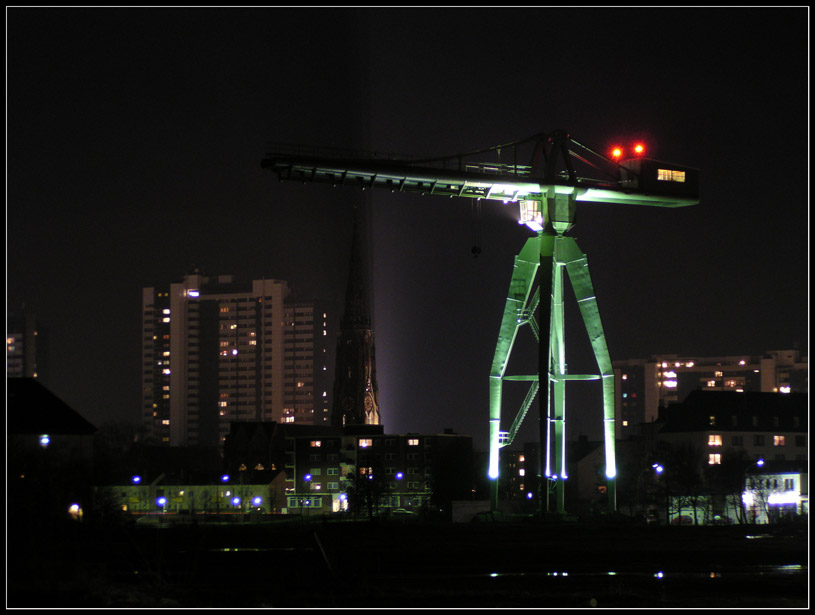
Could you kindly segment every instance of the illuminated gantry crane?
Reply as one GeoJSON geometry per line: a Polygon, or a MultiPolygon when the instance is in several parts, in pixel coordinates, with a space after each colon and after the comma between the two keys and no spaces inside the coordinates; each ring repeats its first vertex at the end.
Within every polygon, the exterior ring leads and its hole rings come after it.
{"type": "Polygon", "coordinates": [[[674,207],[694,205],[699,202],[698,170],[645,157],[640,145],[631,157],[623,157],[619,148],[609,158],[577,142],[562,130],[483,150],[433,159],[412,159],[276,145],[262,162],[262,167],[275,172],[281,180],[324,183],[441,196],[492,200],[519,204],[519,221],[535,232],[516,257],[489,379],[489,477],[492,481],[491,500],[493,509],[497,507],[500,448],[511,444],[543,381],[546,385],[545,405],[540,405],[541,473],[541,508],[564,513],[564,481],[567,477],[565,384],[569,381],[601,380],[604,445],[609,510],[616,511],[615,410],[613,371],[586,259],[573,238],[565,235],[573,227],[577,202],[674,207]],[[598,374],[571,374],[567,372],[564,327],[564,274],[570,279],[597,363],[598,374]],[[506,375],[506,367],[519,329],[527,324],[540,342],[536,310],[541,323],[549,322],[548,344],[539,344],[540,358],[537,374],[506,375]],[[529,391],[508,431],[500,430],[503,381],[528,381],[529,391]],[[577,173],[584,168],[603,177],[593,179],[577,173]],[[518,165],[518,158],[526,147],[528,164],[518,165]],[[482,162],[486,156],[497,157],[498,162],[482,162]],[[541,292],[549,293],[549,300],[540,301],[541,292]],[[471,156],[482,156],[481,162],[470,162],[471,156]]]}

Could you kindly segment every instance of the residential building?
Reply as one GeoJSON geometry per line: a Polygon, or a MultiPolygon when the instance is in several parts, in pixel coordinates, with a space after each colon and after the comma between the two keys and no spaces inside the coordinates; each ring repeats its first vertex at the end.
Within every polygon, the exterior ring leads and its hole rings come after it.
{"type": "Polygon", "coordinates": [[[322,422],[327,414],[327,402],[321,396],[328,388],[328,310],[317,304],[290,303],[291,292],[286,281],[270,279],[254,280],[248,283],[236,281],[231,275],[205,276],[197,270],[178,283],[142,289],[143,330],[142,397],[143,423],[153,440],[166,445],[222,445],[232,421],[322,422]]]}
{"type": "Polygon", "coordinates": [[[24,309],[10,309],[7,315],[7,378],[39,378],[45,382],[47,357],[46,346],[47,336],[37,319],[36,315],[24,309]]]}
{"type": "Polygon", "coordinates": [[[311,425],[327,425],[330,421],[330,391],[334,372],[329,351],[335,326],[331,311],[324,302],[284,303],[284,393],[282,422],[311,425]]]}
{"type": "Polygon", "coordinates": [[[90,508],[92,502],[93,440],[97,428],[34,378],[8,378],[7,383],[7,501],[16,503],[9,508],[14,526],[18,531],[22,523],[34,525],[31,531],[45,531],[45,524],[67,516],[72,506],[77,514],[84,508],[90,508]]]}
{"type": "Polygon", "coordinates": [[[693,390],[780,393],[808,393],[808,358],[796,350],[767,351],[761,356],[740,355],[705,357],[686,357],[673,354],[655,355],[648,359],[623,360],[614,362],[616,400],[615,404],[617,439],[630,437],[640,424],[655,421],[661,408],[684,399],[693,390]]]}
{"type": "Polygon", "coordinates": [[[368,508],[384,511],[400,508],[416,512],[431,507],[448,510],[453,500],[471,499],[473,486],[473,460],[471,436],[456,435],[449,430],[443,434],[385,434],[381,425],[351,425],[343,427],[333,426],[318,434],[288,438],[289,456],[286,512],[296,513],[349,511],[364,514],[370,512],[368,508]]]}

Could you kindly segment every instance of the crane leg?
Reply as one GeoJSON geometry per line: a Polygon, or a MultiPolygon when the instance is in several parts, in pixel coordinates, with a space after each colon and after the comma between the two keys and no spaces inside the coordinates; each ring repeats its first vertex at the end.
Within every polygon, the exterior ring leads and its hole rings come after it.
{"type": "Polygon", "coordinates": [[[616,479],[614,385],[613,369],[590,275],[586,255],[581,252],[574,238],[561,236],[557,240],[556,260],[566,268],[575,295],[597,363],[602,384],[603,414],[603,429],[605,460],[605,471],[610,512],[616,512],[616,479]]]}
{"type": "Polygon", "coordinates": [[[502,319],[490,374],[489,386],[490,404],[488,478],[490,482],[490,495],[491,509],[496,510],[498,506],[499,452],[501,445],[501,409],[503,381],[507,363],[520,325],[520,318],[528,302],[535,279],[538,267],[539,237],[534,237],[527,240],[522,250],[515,258],[513,273],[502,319]]]}

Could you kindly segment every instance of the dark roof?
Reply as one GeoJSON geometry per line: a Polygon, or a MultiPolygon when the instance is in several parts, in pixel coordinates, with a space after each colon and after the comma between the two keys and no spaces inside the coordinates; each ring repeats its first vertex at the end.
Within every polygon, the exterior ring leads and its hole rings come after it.
{"type": "Polygon", "coordinates": [[[808,423],[808,395],[801,393],[783,393],[703,391],[698,390],[690,393],[682,403],[670,405],[665,412],[665,424],[660,433],[699,431],[772,431],[776,430],[806,432],[808,423]]]}
{"type": "Polygon", "coordinates": [[[98,429],[84,418],[66,403],[46,388],[35,378],[7,378],[7,434],[87,435],[93,435],[98,429]]]}

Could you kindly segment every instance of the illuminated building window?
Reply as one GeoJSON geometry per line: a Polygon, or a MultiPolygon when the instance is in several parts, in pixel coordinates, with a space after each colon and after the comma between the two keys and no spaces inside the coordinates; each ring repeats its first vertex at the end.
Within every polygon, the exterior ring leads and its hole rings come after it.
{"type": "Polygon", "coordinates": [[[168,315],[170,314],[170,309],[166,309],[165,307],[162,312],[163,314],[168,315]]]}
{"type": "Polygon", "coordinates": [[[708,382],[707,380],[706,386],[709,388],[715,388],[717,384],[718,383],[714,380],[709,380],[708,382]]]}
{"type": "Polygon", "coordinates": [[[227,401],[219,401],[218,403],[219,407],[226,407],[227,405],[227,401]]]}
{"type": "Polygon", "coordinates": [[[712,453],[714,454],[709,454],[708,459],[708,464],[710,465],[714,465],[721,464],[721,454],[717,453],[712,453]]]}
{"type": "Polygon", "coordinates": [[[419,440],[414,438],[410,439],[408,439],[408,443],[407,441],[408,446],[418,446],[419,444],[419,440]]]}
{"type": "Polygon", "coordinates": [[[625,427],[629,426],[628,425],[628,421],[627,420],[623,420],[622,422],[622,426],[625,427]]]}
{"type": "Polygon", "coordinates": [[[714,376],[718,378],[723,376],[723,372],[719,371],[715,371],[714,374],[714,376]]]}
{"type": "Polygon", "coordinates": [[[623,380],[627,380],[628,378],[627,374],[623,374],[621,378],[623,380]]]}
{"type": "Polygon", "coordinates": [[[164,317],[166,318],[162,318],[162,322],[164,323],[168,323],[170,322],[170,318],[168,317],[164,317]]]}
{"type": "Polygon", "coordinates": [[[310,441],[310,446],[313,447],[321,447],[321,441],[319,440],[312,440],[314,441],[310,441]]]}
{"type": "Polygon", "coordinates": [[[789,386],[782,386],[779,388],[779,392],[782,393],[790,393],[791,391],[791,387],[789,386]]]}
{"type": "Polygon", "coordinates": [[[525,469],[521,468],[518,472],[519,476],[525,476],[525,469]]]}
{"type": "Polygon", "coordinates": [[[669,380],[664,382],[664,386],[667,388],[676,388],[677,386],[677,381],[675,380],[669,380]]]}
{"type": "Polygon", "coordinates": [[[518,460],[520,461],[518,462],[523,462],[525,461],[525,457],[524,455],[520,455],[518,460]]]}
{"type": "Polygon", "coordinates": [[[363,448],[372,446],[372,439],[366,438],[362,438],[364,439],[360,439],[358,444],[360,448],[363,448]]]}
{"type": "Polygon", "coordinates": [[[170,424],[170,420],[169,419],[165,419],[163,420],[162,421],[162,425],[168,425],[170,424]]]}
{"type": "Polygon", "coordinates": [[[658,169],[657,178],[658,181],[669,181],[673,182],[684,183],[686,174],[685,171],[672,170],[668,169],[658,169]]]}
{"type": "Polygon", "coordinates": [[[785,441],[785,436],[783,435],[774,435],[773,438],[773,445],[776,446],[785,446],[786,442],[785,441]]]}
{"type": "Polygon", "coordinates": [[[722,446],[722,436],[719,434],[709,434],[708,439],[708,446],[722,446]]]}
{"type": "Polygon", "coordinates": [[[219,311],[222,313],[228,313],[230,310],[231,309],[227,306],[222,306],[219,311]]]}

